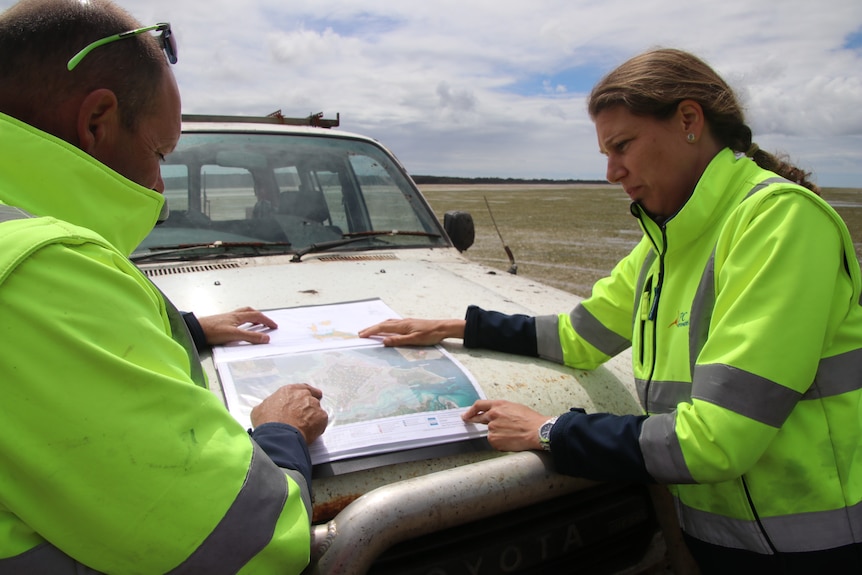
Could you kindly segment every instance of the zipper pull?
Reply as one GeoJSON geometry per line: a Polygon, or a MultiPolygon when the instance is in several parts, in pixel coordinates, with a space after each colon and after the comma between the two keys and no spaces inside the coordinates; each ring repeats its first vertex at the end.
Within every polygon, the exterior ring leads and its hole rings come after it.
{"type": "Polygon", "coordinates": [[[646,321],[652,312],[650,308],[650,297],[652,289],[652,276],[650,276],[645,283],[645,287],[642,293],[640,307],[640,317],[641,321],[646,321]]]}
{"type": "Polygon", "coordinates": [[[652,304],[649,310],[648,319],[654,321],[655,321],[657,313],[657,307],[660,295],[661,289],[660,287],[656,287],[655,291],[655,295],[652,301],[652,304]]]}

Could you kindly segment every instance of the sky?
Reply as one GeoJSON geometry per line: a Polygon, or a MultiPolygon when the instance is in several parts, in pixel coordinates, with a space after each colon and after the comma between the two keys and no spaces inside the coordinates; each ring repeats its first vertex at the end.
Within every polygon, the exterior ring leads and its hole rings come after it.
{"type": "MultiPolygon", "coordinates": [[[[179,61],[174,68],[186,113],[265,115],[280,109],[286,116],[341,115],[341,129],[371,136],[390,149],[412,175],[604,180],[606,164],[598,149],[594,127],[585,109],[589,89],[606,73],[633,55],[654,47],[677,47],[700,55],[734,87],[745,108],[746,118],[761,149],[787,154],[821,186],[862,187],[862,0],[827,0],[351,0],[117,0],[143,24],[170,21],[179,44],[179,61]]],[[[0,10],[15,2],[0,0],[0,10]]]]}

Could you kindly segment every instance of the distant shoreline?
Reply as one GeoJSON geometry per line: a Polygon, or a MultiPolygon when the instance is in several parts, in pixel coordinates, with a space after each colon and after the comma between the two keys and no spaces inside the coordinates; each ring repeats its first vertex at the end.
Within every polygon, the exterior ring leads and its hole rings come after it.
{"type": "Polygon", "coordinates": [[[507,191],[540,192],[551,190],[569,191],[584,190],[597,190],[606,189],[610,191],[617,191],[624,196],[621,186],[607,183],[587,183],[579,182],[573,183],[563,182],[547,183],[549,182],[534,183],[530,182],[522,184],[503,182],[499,183],[417,183],[417,187],[423,192],[468,191],[507,191]]]}
{"type": "Polygon", "coordinates": [[[509,185],[533,185],[537,184],[548,185],[572,184],[585,185],[606,185],[609,183],[605,180],[558,179],[534,178],[511,178],[489,177],[475,177],[471,178],[463,177],[437,176],[423,175],[410,175],[417,185],[463,185],[478,184],[509,185]]]}
{"type": "MultiPolygon", "coordinates": [[[[418,175],[410,175],[413,180],[420,188],[433,189],[462,188],[469,186],[476,186],[485,189],[511,189],[518,186],[528,186],[535,189],[543,189],[552,187],[587,188],[605,188],[620,189],[620,184],[612,184],[604,180],[558,179],[536,178],[515,178],[481,177],[472,178],[462,177],[418,175]]],[[[844,193],[852,193],[854,197],[852,204],[857,207],[858,201],[854,195],[862,192],[862,187],[844,187],[822,186],[821,189],[827,197],[831,192],[844,193]]]]}

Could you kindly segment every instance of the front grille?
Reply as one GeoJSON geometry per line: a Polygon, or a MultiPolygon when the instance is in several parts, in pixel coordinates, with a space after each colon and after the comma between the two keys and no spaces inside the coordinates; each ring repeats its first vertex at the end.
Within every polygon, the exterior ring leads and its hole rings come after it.
{"type": "Polygon", "coordinates": [[[393,254],[376,254],[372,255],[364,254],[351,255],[347,254],[336,254],[334,255],[321,256],[317,258],[320,261],[380,261],[397,260],[396,256],[393,254]]]}
{"type": "Polygon", "coordinates": [[[637,564],[644,556],[659,529],[647,489],[643,486],[602,485],[547,502],[400,543],[381,555],[369,571],[369,575],[495,575],[499,574],[540,575],[574,573],[596,575],[607,575],[637,564]]]}
{"type": "Polygon", "coordinates": [[[146,268],[142,270],[147,277],[157,277],[180,274],[240,268],[239,264],[235,262],[230,262],[226,263],[202,264],[186,264],[168,267],[146,268]]]}

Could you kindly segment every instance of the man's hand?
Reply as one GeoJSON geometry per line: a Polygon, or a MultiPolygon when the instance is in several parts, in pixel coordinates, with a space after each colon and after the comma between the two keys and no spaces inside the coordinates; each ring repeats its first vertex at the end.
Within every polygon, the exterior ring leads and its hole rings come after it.
{"type": "Polygon", "coordinates": [[[488,424],[488,441],[497,450],[506,451],[541,450],[538,434],[539,429],[549,418],[523,405],[503,400],[477,400],[461,417],[466,422],[488,424]]]}
{"type": "Polygon", "coordinates": [[[254,427],[262,424],[275,422],[288,424],[297,428],[303,436],[307,444],[311,443],[324,432],[328,422],[328,415],[319,403],[323,392],[319,389],[304,383],[284,385],[251,410],[251,422],[254,427]]]}
{"type": "Polygon", "coordinates": [[[433,320],[408,318],[388,320],[361,330],[358,335],[363,338],[375,337],[381,340],[386,347],[402,346],[413,346],[434,345],[447,338],[459,338],[463,339],[466,320],[433,320]]]}
{"type": "Polygon", "coordinates": [[[255,344],[269,343],[269,335],[259,330],[263,328],[277,329],[277,324],[261,312],[251,307],[243,307],[230,312],[198,318],[200,324],[209,345],[220,345],[238,341],[243,341],[255,344]]]}

